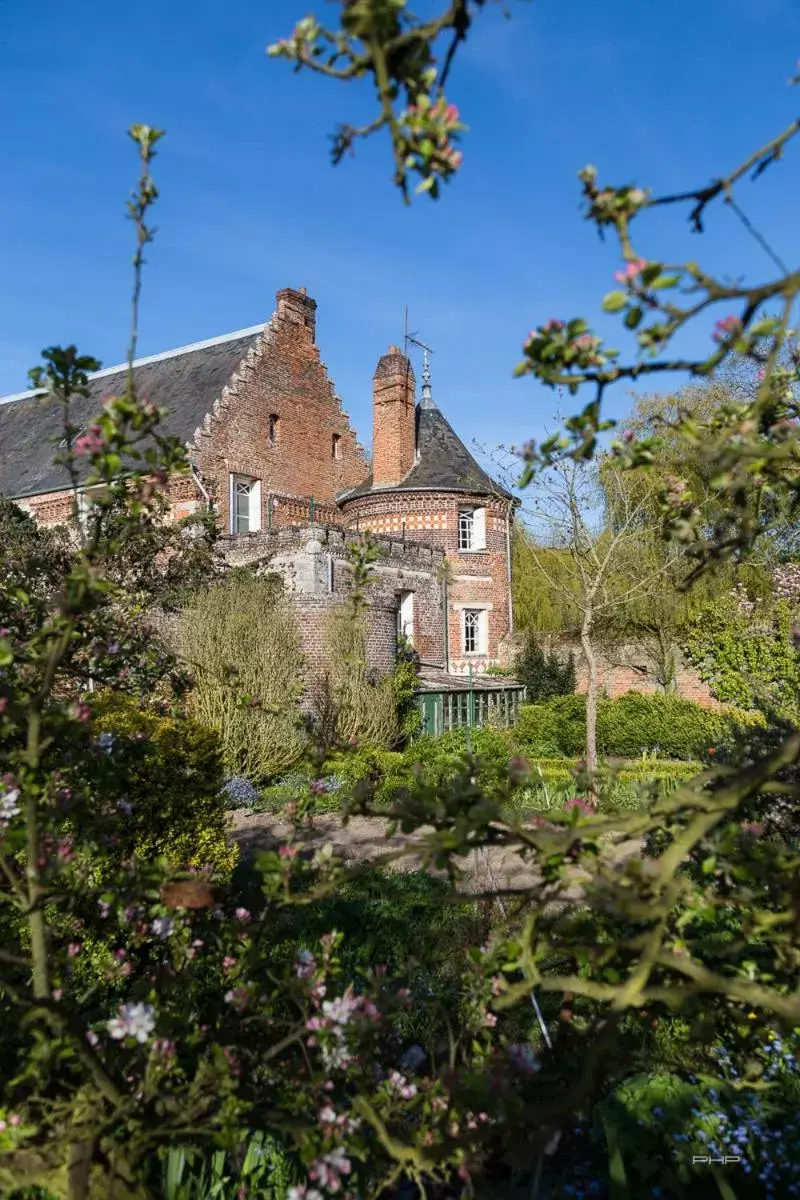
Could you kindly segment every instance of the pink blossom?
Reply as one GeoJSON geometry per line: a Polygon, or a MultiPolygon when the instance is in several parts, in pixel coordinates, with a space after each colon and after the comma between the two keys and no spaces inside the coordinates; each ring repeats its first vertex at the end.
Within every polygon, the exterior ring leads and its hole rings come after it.
{"type": "Polygon", "coordinates": [[[105,445],[100,427],[96,425],[92,425],[86,432],[77,438],[73,444],[73,451],[78,456],[92,455],[100,452],[105,445]]]}
{"type": "Polygon", "coordinates": [[[251,919],[251,913],[245,907],[237,907],[234,914],[236,920],[243,923],[248,923],[251,919]]]}
{"type": "Polygon", "coordinates": [[[60,989],[54,989],[52,993],[52,998],[57,1004],[62,999],[63,995],[63,991],[59,988],[60,989]]]}
{"type": "Polygon", "coordinates": [[[577,810],[584,814],[591,814],[595,811],[594,806],[581,797],[575,797],[567,802],[565,806],[566,811],[577,810]]]}
{"type": "Polygon", "coordinates": [[[494,1013],[488,1012],[485,1015],[485,1023],[487,1027],[492,1028],[496,1027],[498,1020],[497,1016],[494,1013]]]}
{"type": "Polygon", "coordinates": [[[80,953],[82,948],[82,944],[78,942],[70,942],[67,948],[68,957],[72,958],[77,957],[80,953]]]}
{"type": "Polygon", "coordinates": [[[715,329],[713,336],[715,341],[721,342],[741,331],[742,325],[741,319],[737,316],[732,314],[716,322],[715,329]]]}
{"type": "Polygon", "coordinates": [[[647,265],[647,260],[641,259],[627,261],[624,271],[615,273],[615,279],[619,282],[628,284],[635,279],[647,265]]]}
{"type": "Polygon", "coordinates": [[[75,704],[73,711],[77,720],[84,722],[89,720],[91,716],[91,710],[88,704],[84,702],[79,702],[75,704]]]}
{"type": "Polygon", "coordinates": [[[237,959],[233,957],[229,956],[224,956],[222,964],[224,970],[229,970],[233,968],[237,963],[237,959]]]}
{"type": "Polygon", "coordinates": [[[280,857],[286,859],[292,859],[297,855],[298,851],[296,847],[286,845],[282,845],[278,852],[280,857]]]}

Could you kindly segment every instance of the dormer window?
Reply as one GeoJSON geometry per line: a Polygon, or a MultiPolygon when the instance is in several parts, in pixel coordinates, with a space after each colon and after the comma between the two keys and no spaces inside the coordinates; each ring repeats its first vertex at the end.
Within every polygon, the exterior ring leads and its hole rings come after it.
{"type": "Polygon", "coordinates": [[[275,445],[278,439],[279,429],[279,418],[277,414],[271,414],[269,418],[268,427],[268,439],[270,445],[275,445]]]}
{"type": "Polygon", "coordinates": [[[458,550],[464,552],[482,551],[486,549],[486,510],[482,508],[467,508],[459,510],[458,529],[458,550]]]}
{"type": "Polygon", "coordinates": [[[341,436],[337,434],[332,434],[332,458],[338,460],[342,458],[341,441],[341,436]]]}

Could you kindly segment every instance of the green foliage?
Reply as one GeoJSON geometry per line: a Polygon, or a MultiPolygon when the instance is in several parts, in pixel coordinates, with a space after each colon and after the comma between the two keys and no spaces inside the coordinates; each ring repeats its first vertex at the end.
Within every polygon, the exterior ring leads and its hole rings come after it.
{"type": "Polygon", "coordinates": [[[393,676],[378,676],[368,668],[366,623],[362,606],[357,597],[354,601],[338,606],[329,613],[324,632],[326,671],[315,687],[315,708],[319,735],[330,744],[362,743],[371,747],[388,748],[396,743],[400,734],[398,691],[404,719],[410,724],[408,708],[413,666],[410,662],[401,665],[398,684],[393,676]]]}
{"type": "Polygon", "coordinates": [[[124,499],[116,497],[105,514],[97,549],[107,575],[131,602],[145,607],[156,606],[168,612],[178,612],[198,592],[206,589],[222,575],[223,563],[219,550],[219,531],[216,512],[211,506],[178,522],[172,520],[168,497],[156,492],[147,507],[131,522],[124,499]]]}
{"type": "Polygon", "coordinates": [[[200,594],[184,612],[181,629],[182,654],[197,676],[190,701],[192,712],[200,722],[219,735],[224,762],[229,773],[263,784],[298,761],[307,745],[297,709],[302,683],[303,660],[297,630],[291,613],[274,579],[257,577],[247,571],[233,571],[224,582],[200,594]]]}
{"type": "Polygon", "coordinates": [[[398,639],[396,662],[392,674],[392,683],[396,708],[398,728],[397,743],[398,747],[402,747],[418,732],[421,722],[421,715],[416,703],[416,695],[419,682],[419,657],[409,642],[401,635],[398,639]]]}
{"type": "Polygon", "coordinates": [[[533,633],[529,633],[522,651],[518,657],[515,666],[515,675],[526,688],[526,698],[529,703],[536,703],[556,696],[572,694],[575,689],[575,666],[574,655],[571,650],[566,662],[553,651],[545,651],[539,646],[533,633]]]}
{"type": "Polygon", "coordinates": [[[738,599],[728,596],[707,606],[690,625],[686,639],[687,656],[719,700],[745,709],[766,708],[780,716],[796,720],[800,711],[800,657],[794,643],[792,612],[786,602],[750,601],[742,593],[738,599]]]}
{"type": "Polygon", "coordinates": [[[110,735],[107,752],[101,749],[99,759],[113,774],[115,786],[127,817],[112,851],[107,851],[109,870],[132,857],[145,864],[160,857],[177,869],[211,867],[216,878],[227,879],[237,859],[237,846],[228,840],[228,821],[222,789],[223,777],[218,736],[189,718],[159,715],[122,696],[108,694],[97,698],[93,706],[92,733],[103,743],[102,735],[110,735]]]}
{"type": "MultiPolygon", "coordinates": [[[[697,764],[646,759],[638,762],[628,762],[612,771],[601,770],[595,782],[595,790],[598,800],[598,811],[602,813],[637,811],[645,807],[653,795],[667,795],[674,791],[677,786],[696,777],[699,769],[697,764]]],[[[581,766],[580,760],[563,758],[539,759],[529,759],[527,779],[516,789],[510,809],[541,811],[558,811],[574,798],[581,787],[579,782],[581,766]]]]}
{"type": "MultiPolygon", "coordinates": [[[[652,752],[664,759],[696,760],[702,758],[709,747],[718,748],[745,725],[752,724],[752,719],[742,712],[710,709],[680,697],[631,692],[612,701],[600,700],[598,707],[598,749],[606,757],[634,758],[643,753],[652,752]]],[[[585,695],[555,698],[542,704],[522,706],[514,735],[522,746],[535,756],[575,756],[582,753],[585,742],[585,695]]]]}
{"type": "Polygon", "coordinates": [[[569,569],[569,552],[563,549],[539,547],[534,555],[531,531],[519,519],[514,523],[512,535],[512,592],[516,625],[518,629],[535,632],[562,632],[576,627],[579,612],[577,593],[569,569]],[[558,582],[558,587],[552,587],[547,577],[558,582]],[[541,570],[544,565],[547,575],[541,570]]]}
{"type": "Polygon", "coordinates": [[[241,1200],[244,1194],[263,1200],[287,1200],[289,1189],[298,1180],[298,1172],[277,1140],[257,1130],[244,1132],[235,1151],[217,1150],[211,1153],[194,1146],[170,1146],[152,1162],[153,1181],[162,1200],[241,1200]]]}
{"type": "Polygon", "coordinates": [[[586,699],[583,694],[553,698],[544,703],[533,705],[521,705],[519,712],[519,718],[514,730],[514,737],[527,753],[536,757],[571,757],[583,752],[585,745],[585,719],[586,699]]]}

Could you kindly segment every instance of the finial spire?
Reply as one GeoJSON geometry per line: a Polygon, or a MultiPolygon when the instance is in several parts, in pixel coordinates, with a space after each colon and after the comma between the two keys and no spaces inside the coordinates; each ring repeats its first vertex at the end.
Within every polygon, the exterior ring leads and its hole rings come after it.
{"type": "Polygon", "coordinates": [[[430,371],[430,352],[427,346],[423,346],[423,353],[422,387],[421,392],[421,407],[429,409],[433,407],[430,371]]]}
{"type": "Polygon", "coordinates": [[[423,350],[422,384],[420,406],[423,409],[434,409],[435,405],[432,398],[430,364],[430,358],[431,350],[427,345],[418,340],[415,336],[408,334],[406,340],[423,350]]]}

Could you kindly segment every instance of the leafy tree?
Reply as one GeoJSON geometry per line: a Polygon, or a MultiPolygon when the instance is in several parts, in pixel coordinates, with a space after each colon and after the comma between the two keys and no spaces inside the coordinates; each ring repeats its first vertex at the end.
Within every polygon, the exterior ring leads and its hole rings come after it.
{"type": "Polygon", "coordinates": [[[598,467],[566,458],[532,483],[532,502],[525,511],[538,538],[529,542],[528,553],[549,590],[571,609],[587,665],[586,768],[590,776],[597,768],[596,728],[598,691],[597,644],[619,611],[635,598],[649,597],[663,587],[679,550],[658,554],[651,553],[658,531],[648,513],[653,491],[644,486],[631,490],[618,466],[608,459],[598,467]],[[609,491],[613,499],[613,509],[608,501],[609,491]]]}

